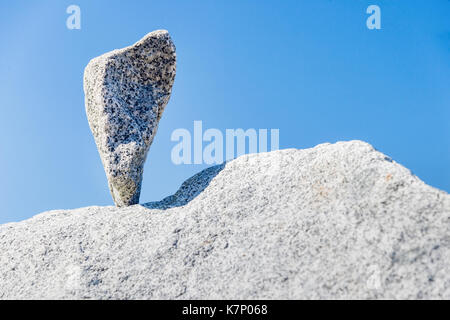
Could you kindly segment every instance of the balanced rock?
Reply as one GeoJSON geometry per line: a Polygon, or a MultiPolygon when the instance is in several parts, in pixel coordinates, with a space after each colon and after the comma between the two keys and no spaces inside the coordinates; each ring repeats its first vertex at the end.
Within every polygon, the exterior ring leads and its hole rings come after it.
{"type": "Polygon", "coordinates": [[[159,121],[170,96],[176,72],[176,58],[175,47],[167,31],[159,30],[150,33],[133,45],[122,49],[112,51],[91,60],[84,71],[84,86],[86,111],[89,124],[94,137],[107,177],[111,193],[116,206],[126,206],[139,203],[144,163],[150,146],[157,131],[159,121]]]}

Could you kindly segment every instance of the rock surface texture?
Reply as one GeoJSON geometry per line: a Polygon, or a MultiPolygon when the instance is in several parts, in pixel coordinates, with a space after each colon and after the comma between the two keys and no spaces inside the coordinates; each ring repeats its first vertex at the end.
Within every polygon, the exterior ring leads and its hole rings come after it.
{"type": "Polygon", "coordinates": [[[0,299],[21,298],[152,299],[319,299],[405,298],[409,299],[450,298],[450,197],[447,193],[428,186],[405,168],[360,140],[320,145],[311,149],[300,150],[290,149],[240,157],[223,165],[209,168],[186,181],[176,194],[158,202],[121,208],[113,207],[93,207],[45,212],[25,221],[0,226],[0,299]]]}
{"type": "Polygon", "coordinates": [[[120,207],[139,203],[144,163],[150,146],[156,133],[159,121],[170,96],[176,70],[176,60],[175,47],[167,31],[159,30],[150,33],[133,45],[126,48],[109,52],[90,61],[84,72],[84,81],[85,101],[87,117],[106,173],[111,193],[115,204],[120,207]]]}

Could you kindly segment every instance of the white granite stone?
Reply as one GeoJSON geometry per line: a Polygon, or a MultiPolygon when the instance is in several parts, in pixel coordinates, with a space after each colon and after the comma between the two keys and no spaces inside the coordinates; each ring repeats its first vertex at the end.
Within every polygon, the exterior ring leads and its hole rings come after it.
{"type": "Polygon", "coordinates": [[[427,185],[405,168],[360,140],[320,145],[311,149],[300,150],[290,149],[244,156],[220,166],[210,167],[186,181],[176,194],[158,202],[126,207],[93,207],[45,212],[26,221],[0,225],[0,299],[247,299],[450,299],[450,195],[427,185]]]}
{"type": "Polygon", "coordinates": [[[150,146],[157,131],[158,125],[165,107],[169,99],[176,72],[176,58],[175,47],[167,31],[159,30],[150,33],[133,45],[122,49],[109,52],[91,60],[84,71],[84,84],[86,111],[89,123],[105,170],[113,200],[117,206],[125,206],[139,203],[144,163],[150,146]]]}

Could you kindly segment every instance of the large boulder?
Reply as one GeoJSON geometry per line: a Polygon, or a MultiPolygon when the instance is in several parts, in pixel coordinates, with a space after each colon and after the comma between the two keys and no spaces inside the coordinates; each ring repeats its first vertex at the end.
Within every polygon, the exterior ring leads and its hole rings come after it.
{"type": "Polygon", "coordinates": [[[0,226],[0,299],[20,298],[59,299],[77,298],[96,299],[327,299],[405,298],[410,299],[450,298],[450,197],[447,193],[428,186],[405,168],[360,140],[320,145],[312,149],[300,150],[291,149],[243,156],[226,164],[209,168],[186,181],[176,194],[161,201],[122,208],[112,207],[93,207],[45,212],[25,221],[0,226]]]}

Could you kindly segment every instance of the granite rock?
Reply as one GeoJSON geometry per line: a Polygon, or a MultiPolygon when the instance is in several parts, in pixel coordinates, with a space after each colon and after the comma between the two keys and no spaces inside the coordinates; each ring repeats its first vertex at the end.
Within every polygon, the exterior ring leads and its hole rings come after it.
{"type": "Polygon", "coordinates": [[[150,33],[133,45],[122,49],[109,52],[91,60],[85,69],[84,80],[85,101],[87,117],[105,170],[113,200],[118,207],[137,204],[139,200],[144,164],[150,146],[157,131],[159,121],[170,96],[176,70],[176,58],[175,47],[167,31],[159,30],[150,33]]]}
{"type": "Polygon", "coordinates": [[[428,186],[407,169],[360,140],[333,144],[323,144],[311,149],[300,150],[292,149],[242,156],[225,164],[207,169],[187,180],[175,194],[161,201],[122,208],[112,207],[93,207],[45,212],[25,221],[0,225],[0,299],[225,299],[450,299],[450,196],[445,192],[428,186]]]}

